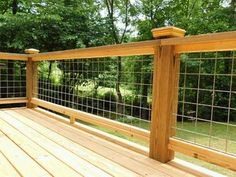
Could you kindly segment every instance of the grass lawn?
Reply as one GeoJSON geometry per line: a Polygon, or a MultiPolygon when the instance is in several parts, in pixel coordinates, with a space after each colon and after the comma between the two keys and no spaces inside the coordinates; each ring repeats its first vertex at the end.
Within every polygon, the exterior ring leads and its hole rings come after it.
{"type": "MultiPolygon", "coordinates": [[[[234,154],[236,154],[236,128],[235,123],[231,123],[231,126],[226,127],[228,126],[221,124],[217,123],[213,123],[211,124],[207,122],[203,122],[199,121],[197,123],[193,122],[177,122],[177,126],[176,137],[179,138],[205,146],[215,149],[228,152],[234,154]],[[228,139],[228,141],[225,140],[228,139]]],[[[149,122],[140,120],[127,120],[125,121],[121,119],[122,120],[118,120],[118,121],[138,127],[149,130],[150,124],[149,122]]]]}
{"type": "Polygon", "coordinates": [[[176,137],[202,145],[210,147],[214,149],[215,149],[228,152],[234,154],[236,154],[236,126],[228,126],[220,124],[214,123],[211,124],[206,122],[197,122],[196,126],[194,122],[178,122],[177,125],[178,131],[177,129],[176,137]]]}
{"type": "MultiPolygon", "coordinates": [[[[180,130],[177,130],[176,137],[189,141],[190,141],[213,148],[224,151],[227,149],[227,153],[228,152],[236,154],[236,127],[232,126],[227,128],[227,126],[219,124],[214,124],[210,125],[209,123],[203,122],[198,122],[195,126],[195,122],[177,122],[177,128],[180,130]],[[227,147],[226,146],[226,142],[225,138],[228,138],[227,147]],[[211,131],[212,137],[209,136],[209,131],[211,131]]],[[[236,176],[236,172],[205,162],[200,160],[189,157],[179,153],[176,153],[176,157],[183,160],[190,162],[217,172],[227,176],[236,176]]],[[[138,139],[135,139],[120,133],[98,126],[86,124],[95,128],[111,134],[131,141],[140,144],[144,146],[148,146],[148,144],[138,139]]],[[[146,129],[149,129],[149,123],[145,121],[139,122],[141,121],[128,121],[127,119],[125,122],[123,118],[118,121],[122,122],[146,129]]]]}

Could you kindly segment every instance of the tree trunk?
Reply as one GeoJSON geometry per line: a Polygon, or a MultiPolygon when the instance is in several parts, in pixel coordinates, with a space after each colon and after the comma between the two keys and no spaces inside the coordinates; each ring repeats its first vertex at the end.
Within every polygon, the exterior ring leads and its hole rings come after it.
{"type": "Polygon", "coordinates": [[[15,15],[17,13],[18,9],[18,1],[17,0],[13,0],[12,3],[12,14],[15,15]]]}
{"type": "MultiPolygon", "coordinates": [[[[230,74],[231,72],[230,62],[231,64],[232,62],[232,61],[228,59],[224,59],[224,73],[226,74],[230,74]]],[[[227,57],[231,58],[232,56],[232,52],[229,51],[224,53],[224,57],[227,57]]]]}
{"type": "Polygon", "coordinates": [[[236,7],[236,0],[231,0],[230,7],[230,18],[229,16],[230,27],[234,27],[236,23],[235,21],[236,7]]]}
{"type": "MultiPolygon", "coordinates": [[[[149,115],[150,113],[148,109],[148,84],[150,84],[150,80],[151,76],[150,73],[144,70],[145,71],[141,74],[143,75],[142,78],[141,82],[142,88],[141,93],[142,97],[141,100],[142,106],[141,115],[142,119],[148,120],[149,119],[149,115]]],[[[144,59],[143,66],[141,66],[146,68],[149,64],[149,57],[144,57],[144,59]]],[[[141,68],[142,70],[144,69],[142,68],[141,68]]]]}
{"type": "Polygon", "coordinates": [[[142,108],[141,113],[142,119],[148,120],[149,116],[149,113],[147,107],[148,109],[147,95],[148,97],[148,83],[146,82],[149,82],[149,79],[146,79],[144,76],[142,83],[142,98],[141,100],[142,106],[141,110],[142,108]]]}
{"type": "MultiPolygon", "coordinates": [[[[125,27],[123,33],[120,33],[123,35],[119,35],[118,29],[116,25],[115,24],[115,16],[114,18],[115,12],[115,8],[114,10],[115,5],[114,0],[106,0],[104,1],[108,12],[109,24],[111,28],[110,33],[114,40],[115,45],[116,44],[119,44],[123,42],[125,35],[127,31],[128,21],[128,17],[129,1],[127,0],[125,2],[125,27]]],[[[117,80],[115,88],[116,89],[117,99],[117,104],[116,111],[121,114],[123,114],[123,98],[120,89],[121,75],[123,74],[121,73],[122,69],[121,57],[118,57],[117,60],[117,80]]]]}
{"type": "Polygon", "coordinates": [[[52,67],[52,62],[49,62],[49,69],[47,79],[49,81],[51,75],[52,67]]]}
{"type": "MultiPolygon", "coordinates": [[[[12,61],[8,61],[7,64],[7,77],[8,83],[7,81],[6,89],[4,93],[6,93],[7,90],[8,92],[11,90],[9,89],[13,87],[13,79],[14,79],[13,75],[13,71],[14,63],[12,61]]],[[[13,0],[12,3],[12,13],[14,16],[17,12],[18,8],[18,4],[17,0],[13,0]]],[[[10,91],[11,95],[7,95],[6,97],[10,97],[14,96],[15,93],[11,92],[10,91]]]]}
{"type": "Polygon", "coordinates": [[[7,81],[8,79],[7,85],[7,89],[8,93],[7,97],[16,97],[14,96],[15,94],[13,91],[13,85],[14,75],[13,77],[14,71],[13,73],[14,67],[13,69],[14,65],[13,61],[9,61],[8,59],[7,68],[7,81]]]}
{"type": "Polygon", "coordinates": [[[117,101],[117,112],[121,114],[123,114],[123,99],[120,89],[121,82],[122,72],[121,74],[122,68],[121,57],[118,57],[117,60],[117,80],[116,85],[117,101]]]}

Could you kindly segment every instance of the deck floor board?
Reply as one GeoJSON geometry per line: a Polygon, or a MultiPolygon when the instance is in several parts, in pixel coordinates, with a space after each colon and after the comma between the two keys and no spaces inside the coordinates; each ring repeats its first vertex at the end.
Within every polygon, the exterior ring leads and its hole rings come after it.
{"type": "Polygon", "coordinates": [[[81,158],[110,174],[113,176],[121,176],[119,177],[128,176],[126,177],[133,176],[138,176],[138,174],[125,168],[102,156],[80,145],[53,131],[41,125],[26,117],[31,117],[33,118],[32,114],[31,113],[30,115],[28,111],[22,111],[18,112],[7,111],[7,113],[13,116],[21,118],[19,120],[23,122],[27,125],[32,127],[32,129],[33,129],[45,136],[46,136],[52,141],[58,144],[64,148],[72,152],[81,158]],[[25,117],[21,115],[22,112],[24,113],[25,117]]]}
{"type": "Polygon", "coordinates": [[[0,153],[0,171],[2,176],[11,177],[9,176],[19,177],[21,176],[19,172],[14,167],[11,163],[4,155],[4,153],[3,155],[1,151],[0,153]]]}
{"type": "Polygon", "coordinates": [[[102,176],[106,177],[113,176],[161,176],[165,177],[172,176],[194,176],[194,175],[182,170],[176,168],[167,164],[163,164],[153,160],[145,156],[124,148],[116,144],[95,136],[76,128],[52,118],[33,109],[21,108],[16,108],[12,109],[1,109],[0,112],[0,155],[1,165],[0,169],[4,167],[5,173],[0,173],[0,177],[8,173],[12,176],[35,176],[102,176]],[[17,155],[22,158],[15,159],[14,154],[17,155]],[[30,173],[28,165],[29,163],[31,172],[30,173]],[[11,145],[11,148],[6,148],[11,145]],[[46,158],[39,158],[41,157],[48,157],[46,158]]]}
{"type": "MultiPolygon", "coordinates": [[[[13,164],[14,168],[23,176],[29,177],[27,176],[32,176],[32,174],[35,174],[36,177],[47,176],[52,176],[43,168],[33,159],[24,151],[18,146],[9,138],[1,131],[0,132],[0,137],[1,135],[0,144],[0,149],[1,153],[3,153],[8,161],[12,164],[13,164]]],[[[3,174],[0,173],[2,176],[3,174]]],[[[1,122],[0,125],[2,125],[1,122]]]]}

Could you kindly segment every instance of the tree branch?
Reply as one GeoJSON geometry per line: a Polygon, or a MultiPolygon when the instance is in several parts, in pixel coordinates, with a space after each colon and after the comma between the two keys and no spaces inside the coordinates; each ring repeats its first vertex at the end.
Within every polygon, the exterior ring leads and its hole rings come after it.
{"type": "Polygon", "coordinates": [[[105,3],[107,7],[109,19],[110,26],[111,24],[113,38],[115,39],[115,43],[118,44],[120,43],[119,38],[117,33],[117,29],[114,23],[114,1],[112,0],[108,1],[110,0],[105,0],[105,3]]]}
{"type": "Polygon", "coordinates": [[[127,30],[128,24],[128,6],[129,0],[126,0],[125,3],[125,27],[120,40],[120,43],[122,43],[124,39],[125,34],[127,30]]]}

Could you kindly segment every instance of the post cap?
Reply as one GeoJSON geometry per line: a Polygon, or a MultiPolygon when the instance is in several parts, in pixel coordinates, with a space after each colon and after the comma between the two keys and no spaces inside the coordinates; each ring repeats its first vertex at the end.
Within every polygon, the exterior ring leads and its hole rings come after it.
{"type": "Polygon", "coordinates": [[[167,26],[169,27],[156,28],[151,30],[152,33],[154,38],[158,39],[159,38],[163,38],[178,37],[184,37],[184,36],[186,32],[185,30],[175,27],[171,26],[167,26]]]}
{"type": "Polygon", "coordinates": [[[40,52],[40,51],[36,49],[31,48],[29,49],[25,49],[25,53],[30,54],[36,54],[40,52]]]}

